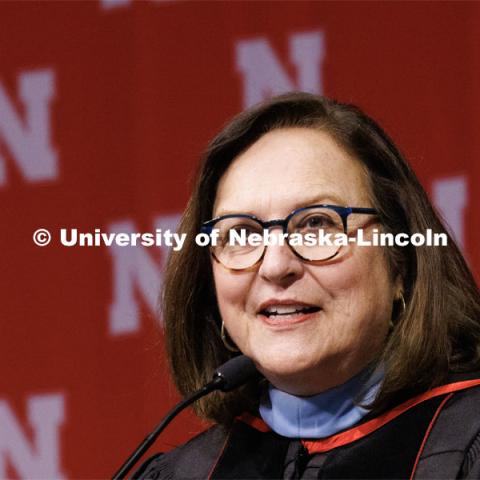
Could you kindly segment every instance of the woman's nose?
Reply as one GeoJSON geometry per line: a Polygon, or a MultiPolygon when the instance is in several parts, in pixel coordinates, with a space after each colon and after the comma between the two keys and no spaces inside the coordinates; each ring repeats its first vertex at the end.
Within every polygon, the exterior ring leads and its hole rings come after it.
{"type": "Polygon", "coordinates": [[[300,258],[297,257],[291,249],[286,243],[283,245],[268,245],[264,254],[263,259],[260,265],[258,273],[263,279],[284,286],[294,281],[302,275],[304,265],[300,258]]]}

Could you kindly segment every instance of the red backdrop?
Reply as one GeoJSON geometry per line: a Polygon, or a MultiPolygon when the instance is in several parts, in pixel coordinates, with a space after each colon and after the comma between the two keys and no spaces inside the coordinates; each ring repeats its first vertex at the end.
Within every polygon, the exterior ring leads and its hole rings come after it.
{"type": "MultiPolygon", "coordinates": [[[[155,316],[155,300],[161,284],[166,248],[137,247],[67,247],[60,244],[59,228],[77,228],[80,232],[147,231],[174,226],[188,198],[189,185],[199,154],[208,140],[231,115],[257,100],[288,89],[306,89],[359,104],[388,130],[409,158],[424,185],[460,240],[474,270],[480,269],[480,253],[476,246],[480,225],[475,203],[479,198],[480,56],[480,7],[478,3],[219,2],[96,0],[85,2],[1,2],[0,7],[0,180],[1,250],[0,478],[102,478],[110,475],[176,399],[166,371],[161,330],[155,316]],[[51,244],[39,248],[31,238],[38,228],[51,231],[51,244]]],[[[155,445],[155,450],[166,450],[204,427],[188,415],[178,420],[155,445]]]]}

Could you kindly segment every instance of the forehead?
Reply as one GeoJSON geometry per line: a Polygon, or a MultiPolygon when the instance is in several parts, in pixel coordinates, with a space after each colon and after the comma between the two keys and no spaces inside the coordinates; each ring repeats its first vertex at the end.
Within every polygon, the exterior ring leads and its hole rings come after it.
{"type": "Polygon", "coordinates": [[[366,171],[360,162],[338,146],[329,134],[316,129],[306,128],[290,128],[271,131],[264,135],[234,160],[221,179],[218,187],[213,216],[237,212],[253,213],[264,218],[286,215],[295,208],[314,203],[332,203],[343,206],[358,206],[367,207],[371,205],[366,171]]]}

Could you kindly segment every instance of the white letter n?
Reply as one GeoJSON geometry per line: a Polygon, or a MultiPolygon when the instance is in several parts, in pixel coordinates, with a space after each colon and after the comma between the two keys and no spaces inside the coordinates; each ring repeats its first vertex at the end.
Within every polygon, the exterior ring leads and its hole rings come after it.
{"type": "Polygon", "coordinates": [[[294,33],[289,37],[289,61],[296,66],[297,74],[297,81],[295,82],[291,79],[265,37],[259,37],[248,40],[239,41],[236,46],[236,64],[237,68],[243,76],[244,94],[244,107],[248,107],[273,95],[292,90],[301,90],[319,94],[323,93],[322,68],[323,60],[325,55],[324,36],[322,31],[294,33]]]}
{"type": "MultiPolygon", "coordinates": [[[[40,70],[20,74],[18,78],[18,94],[24,106],[24,120],[16,111],[14,105],[9,99],[5,90],[0,83],[0,142],[6,145],[13,159],[24,178],[30,182],[34,182],[57,179],[58,174],[57,155],[52,145],[51,138],[51,126],[50,103],[55,93],[55,79],[53,70],[40,70]]],[[[6,185],[6,163],[4,158],[0,155],[0,185],[6,185]]]]}
{"type": "Polygon", "coordinates": [[[23,432],[20,424],[6,401],[0,399],[0,478],[7,478],[6,464],[7,458],[20,478],[35,478],[56,479],[65,478],[60,467],[60,447],[59,428],[64,420],[64,397],[59,394],[51,394],[47,395],[31,395],[27,402],[27,416],[33,435],[31,445],[27,434],[23,432]]]}
{"type": "MultiPolygon", "coordinates": [[[[113,335],[132,334],[140,329],[140,321],[139,310],[135,293],[140,293],[152,314],[156,314],[157,299],[163,279],[163,266],[168,253],[168,247],[160,246],[161,254],[160,261],[156,261],[155,257],[151,255],[145,247],[137,246],[120,247],[114,244],[108,251],[112,258],[113,266],[113,299],[109,314],[109,332],[113,335]]],[[[154,229],[175,231],[179,220],[179,214],[158,216],[154,221],[154,229]]],[[[121,222],[112,223],[109,227],[109,233],[127,233],[132,234],[138,231],[134,222],[127,220],[121,222]]]]}

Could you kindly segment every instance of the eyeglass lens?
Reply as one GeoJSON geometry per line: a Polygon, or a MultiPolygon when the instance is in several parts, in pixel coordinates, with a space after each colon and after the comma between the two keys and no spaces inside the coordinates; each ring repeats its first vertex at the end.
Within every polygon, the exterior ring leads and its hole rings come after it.
{"type": "MultiPolygon", "coordinates": [[[[302,209],[290,217],[286,229],[287,237],[283,239],[297,255],[306,260],[317,261],[329,259],[337,253],[340,247],[321,241],[327,235],[332,234],[333,239],[335,234],[344,233],[344,228],[342,218],[335,210],[321,207],[302,209]]],[[[218,230],[218,238],[217,245],[212,247],[212,253],[217,260],[228,268],[236,270],[246,269],[256,264],[262,257],[266,248],[264,238],[267,233],[260,222],[252,218],[238,216],[225,218],[218,221],[213,228],[218,230]]],[[[276,240],[280,241],[279,236],[286,232],[272,232],[268,235],[277,235],[276,240]]]]}

